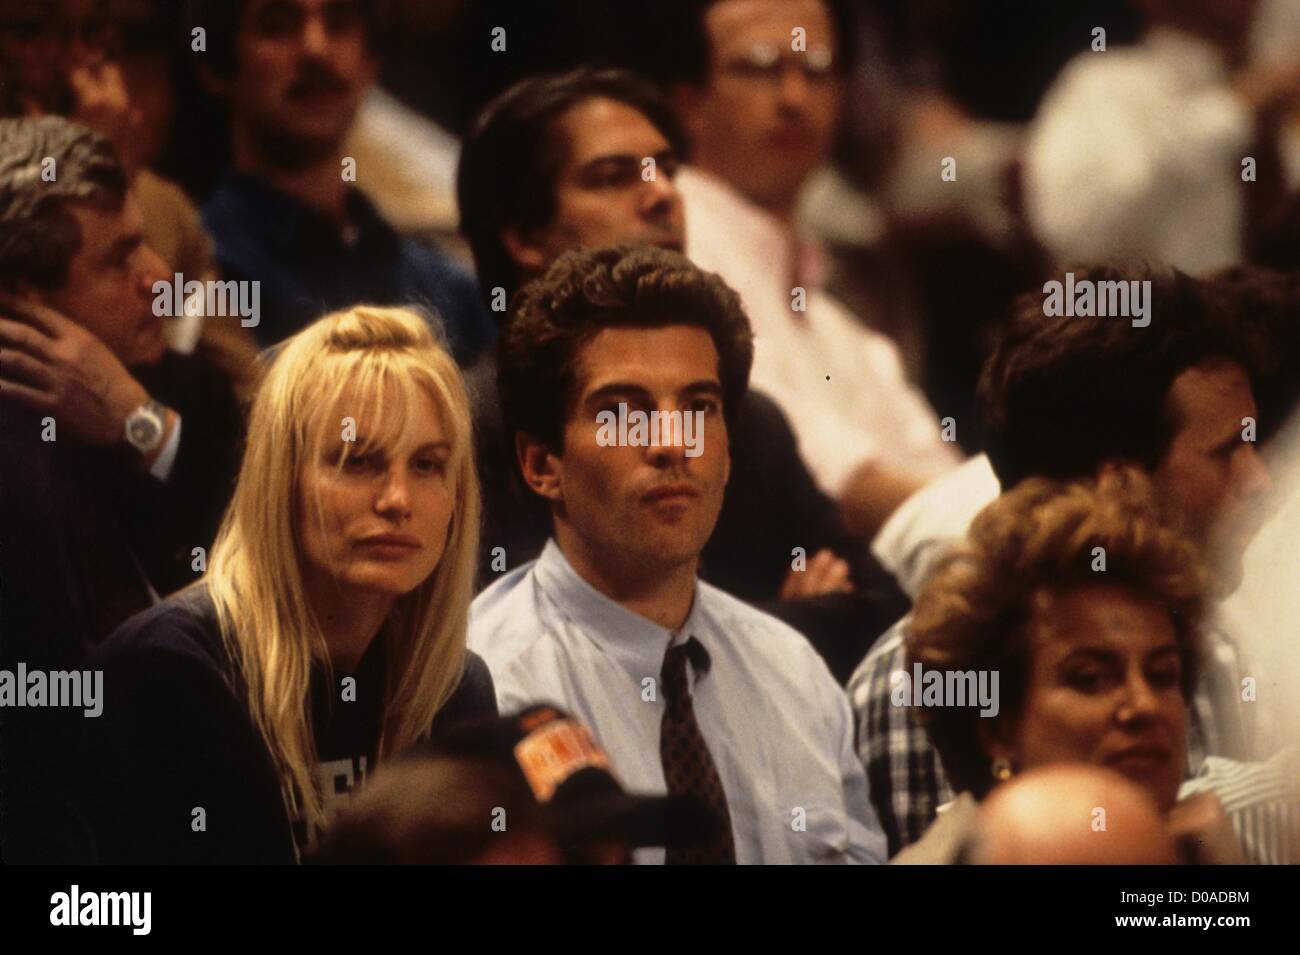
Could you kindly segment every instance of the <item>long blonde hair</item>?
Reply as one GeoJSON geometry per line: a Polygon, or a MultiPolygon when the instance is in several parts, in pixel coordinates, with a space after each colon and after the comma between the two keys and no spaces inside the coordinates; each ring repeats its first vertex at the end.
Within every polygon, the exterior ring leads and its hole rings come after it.
{"type": "Polygon", "coordinates": [[[469,403],[460,371],[419,314],[407,309],[360,306],[323,317],[287,341],[271,364],[251,409],[246,448],[233,498],[222,522],[205,579],[216,608],[223,639],[246,686],[251,715],[281,775],[287,806],[315,826],[324,822],[323,800],[315,781],[316,754],[309,700],[313,663],[329,664],[324,635],[306,599],[300,542],[298,477],[307,454],[316,453],[327,427],[338,427],[344,399],[363,436],[349,456],[392,442],[422,388],[438,407],[451,449],[446,471],[455,505],[442,558],[431,576],[396,602],[377,639],[386,641],[386,685],[378,759],[390,757],[428,734],[434,716],[453,692],[463,672],[480,522],[480,495],[475,471],[469,403]]]}

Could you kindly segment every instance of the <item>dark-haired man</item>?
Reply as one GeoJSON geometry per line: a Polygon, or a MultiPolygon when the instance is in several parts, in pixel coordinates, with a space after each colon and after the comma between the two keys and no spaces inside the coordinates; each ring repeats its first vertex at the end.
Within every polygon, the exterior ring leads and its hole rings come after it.
{"type": "MultiPolygon", "coordinates": [[[[1272,485],[1247,423],[1258,419],[1249,370],[1255,363],[1230,333],[1227,320],[1198,283],[1184,275],[1096,268],[1073,270],[1075,282],[1150,281],[1150,326],[1134,327],[1128,317],[1047,317],[1044,306],[1047,291],[1025,294],[1017,302],[984,369],[979,396],[988,429],[989,453],[909,499],[891,521],[908,519],[912,538],[900,560],[913,582],[921,580],[930,561],[963,536],[970,517],[999,493],[1033,474],[1064,479],[1086,477],[1113,462],[1137,463],[1151,475],[1173,521],[1182,525],[1214,561],[1215,591],[1220,598],[1238,587],[1244,550],[1260,524],[1262,500],[1272,485]]],[[[936,754],[910,708],[891,705],[894,672],[905,669],[903,646],[905,619],[881,637],[848,684],[858,724],[858,745],[893,854],[921,836],[939,806],[953,797],[936,754]]],[[[1211,755],[1245,759],[1266,755],[1253,703],[1243,702],[1241,679],[1255,674],[1242,661],[1235,641],[1211,626],[1202,683],[1191,704],[1187,760],[1193,772],[1211,755]]]]}
{"type": "Polygon", "coordinates": [[[199,20],[209,32],[205,79],[229,105],[232,168],[204,206],[204,220],[215,239],[219,263],[228,278],[261,281],[264,318],[254,331],[263,346],[285,339],[323,312],[364,301],[385,304],[414,304],[434,309],[443,321],[451,349],[459,362],[470,363],[496,332],[480,303],[473,280],[440,253],[398,235],[352,184],[365,173],[343,149],[363,96],[376,78],[377,3],[372,0],[204,0],[198,4],[199,20]]]}
{"type": "MultiPolygon", "coordinates": [[[[562,74],[534,77],[513,86],[486,107],[463,145],[458,181],[462,226],[474,253],[484,297],[501,308],[522,282],[537,275],[564,250],[625,242],[682,250],[686,223],[674,180],[684,144],[674,113],[655,89],[626,71],[581,69],[562,74]]],[[[906,609],[900,593],[839,520],[834,502],[821,492],[806,467],[785,417],[768,397],[750,391],[737,412],[732,474],[718,525],[702,556],[702,577],[776,615],[809,637],[839,680],[846,679],[867,648],[863,641],[906,609]],[[781,501],[782,520],[771,520],[771,506],[781,501]],[[796,548],[802,548],[807,566],[799,570],[796,548]]],[[[471,371],[487,517],[482,543],[484,579],[537,556],[550,532],[550,516],[542,502],[520,485],[512,451],[502,439],[492,361],[482,362],[471,371]]]]}
{"type": "Polygon", "coordinates": [[[747,385],[752,348],[748,322],[733,291],[674,252],[625,246],[567,253],[517,295],[501,342],[499,380],[506,425],[526,484],[550,504],[554,535],[539,558],[507,574],[478,597],[471,610],[471,644],[490,664],[504,713],[541,701],[555,701],[591,727],[629,791],[699,795],[727,822],[716,839],[694,850],[642,850],[638,862],[880,861],[883,845],[855,755],[848,706],[823,662],[796,631],[697,579],[698,561],[719,513],[730,469],[730,422],[747,385]]]}

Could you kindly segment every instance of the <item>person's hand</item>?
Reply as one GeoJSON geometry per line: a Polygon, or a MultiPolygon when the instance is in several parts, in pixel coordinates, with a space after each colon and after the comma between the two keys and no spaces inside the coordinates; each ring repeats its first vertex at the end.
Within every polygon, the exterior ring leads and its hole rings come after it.
{"type": "Polygon", "coordinates": [[[817,552],[807,563],[806,569],[801,571],[792,569],[788,574],[780,589],[780,599],[785,600],[816,597],[831,593],[847,593],[853,590],[848,564],[827,548],[817,552]]]}
{"type": "Polygon", "coordinates": [[[1229,819],[1218,797],[1213,793],[1205,792],[1180,800],[1166,815],[1167,830],[1185,860],[1193,864],[1245,864],[1246,860],[1229,819]]]}
{"type": "Polygon", "coordinates": [[[0,294],[0,395],[13,399],[38,412],[52,416],[60,427],[90,445],[107,446],[124,440],[125,419],[134,410],[149,400],[149,394],[101,340],[50,307],[0,294]]]}

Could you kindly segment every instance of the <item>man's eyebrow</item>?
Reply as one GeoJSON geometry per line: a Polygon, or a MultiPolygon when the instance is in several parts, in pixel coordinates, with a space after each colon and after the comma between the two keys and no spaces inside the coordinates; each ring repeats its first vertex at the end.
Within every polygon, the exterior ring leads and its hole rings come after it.
{"type": "Polygon", "coordinates": [[[611,152],[598,155],[587,160],[578,167],[578,174],[587,174],[602,166],[635,167],[639,166],[642,157],[630,152],[611,152]]]}
{"type": "Polygon", "coordinates": [[[633,396],[637,398],[650,398],[649,390],[642,386],[628,382],[610,382],[599,387],[588,393],[583,400],[586,404],[618,396],[633,396]]]}
{"type": "MultiPolygon", "coordinates": [[[[588,393],[583,400],[588,404],[613,397],[624,396],[653,400],[652,394],[646,387],[628,382],[610,382],[599,387],[588,393]]],[[[678,395],[695,394],[706,394],[722,397],[722,387],[716,379],[700,379],[689,383],[678,389],[678,395]]]]}

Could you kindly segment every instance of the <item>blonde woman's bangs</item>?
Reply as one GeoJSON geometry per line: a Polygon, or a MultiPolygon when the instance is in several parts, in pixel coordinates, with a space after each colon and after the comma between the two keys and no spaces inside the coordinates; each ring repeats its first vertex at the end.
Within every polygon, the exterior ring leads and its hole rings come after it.
{"type": "Polygon", "coordinates": [[[339,467],[349,458],[379,452],[393,454],[425,395],[433,402],[443,437],[450,447],[449,470],[457,473],[468,452],[468,422],[454,412],[456,404],[443,378],[431,373],[426,355],[397,352],[353,353],[326,358],[323,379],[328,385],[314,400],[318,410],[304,421],[299,443],[306,454],[323,455],[340,450],[339,467]]]}

